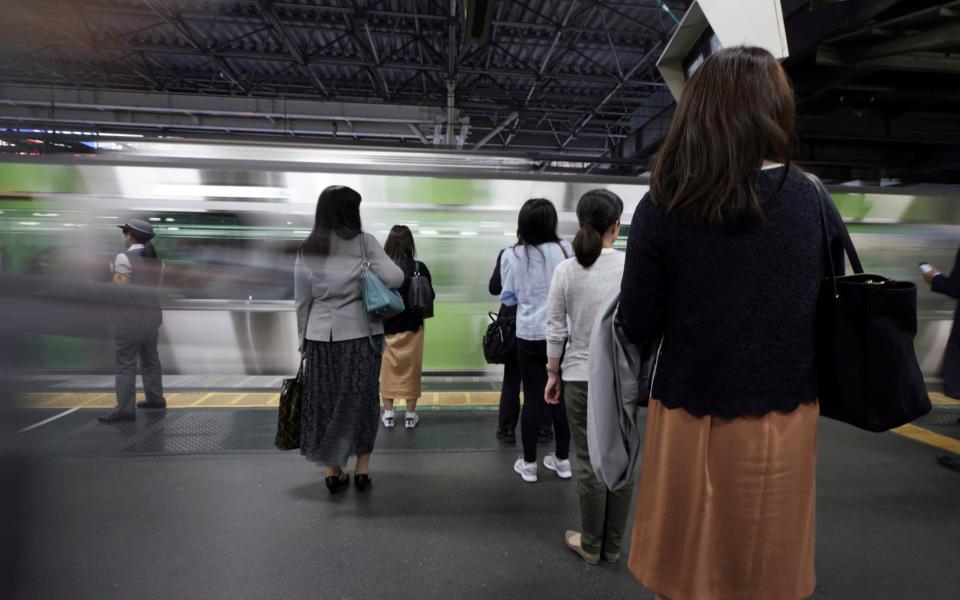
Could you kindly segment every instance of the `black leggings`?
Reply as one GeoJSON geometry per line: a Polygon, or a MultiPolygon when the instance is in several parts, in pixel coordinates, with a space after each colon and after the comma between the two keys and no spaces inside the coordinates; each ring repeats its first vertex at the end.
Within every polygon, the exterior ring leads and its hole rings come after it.
{"type": "Polygon", "coordinates": [[[539,429],[544,420],[544,412],[548,414],[553,423],[556,446],[556,456],[560,461],[569,458],[570,434],[564,402],[561,394],[560,404],[548,405],[544,399],[544,392],[547,380],[546,366],[547,360],[546,341],[530,341],[517,338],[517,354],[522,380],[524,402],[521,417],[521,434],[525,461],[529,463],[537,461],[537,446],[539,429]]]}

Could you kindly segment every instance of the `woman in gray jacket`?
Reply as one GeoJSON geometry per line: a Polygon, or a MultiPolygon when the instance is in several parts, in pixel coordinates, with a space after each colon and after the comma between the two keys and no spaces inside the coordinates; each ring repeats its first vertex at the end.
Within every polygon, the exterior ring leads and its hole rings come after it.
{"type": "Polygon", "coordinates": [[[379,379],[384,330],[381,320],[366,313],[362,299],[361,276],[361,240],[364,245],[370,269],[390,288],[399,288],[404,280],[403,272],[385,253],[378,241],[370,234],[362,232],[359,210],[361,195],[346,186],[330,186],[321,193],[317,205],[314,229],[300,248],[295,267],[295,298],[302,357],[306,362],[304,370],[304,394],[301,412],[301,455],[325,466],[325,483],[333,495],[350,480],[343,470],[350,455],[356,454],[355,484],[359,492],[370,487],[369,458],[373,449],[379,421],[379,379]]]}

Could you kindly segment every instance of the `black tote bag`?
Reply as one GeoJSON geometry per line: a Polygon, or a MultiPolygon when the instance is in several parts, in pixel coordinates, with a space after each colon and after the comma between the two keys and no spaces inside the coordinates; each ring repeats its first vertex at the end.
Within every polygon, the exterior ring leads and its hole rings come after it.
{"type": "Polygon", "coordinates": [[[303,389],[303,362],[301,365],[296,377],[283,380],[279,404],[277,432],[275,439],[276,448],[283,451],[296,449],[300,447],[300,431],[301,405],[303,389]]]}
{"type": "Polygon", "coordinates": [[[931,404],[916,356],[913,341],[917,331],[917,290],[915,284],[865,273],[843,222],[838,222],[845,252],[854,270],[854,275],[836,277],[830,242],[827,207],[829,196],[819,181],[814,180],[818,190],[821,217],[830,273],[821,286],[816,315],[816,349],[820,414],[868,431],[883,432],[910,422],[931,411],[931,404]]]}

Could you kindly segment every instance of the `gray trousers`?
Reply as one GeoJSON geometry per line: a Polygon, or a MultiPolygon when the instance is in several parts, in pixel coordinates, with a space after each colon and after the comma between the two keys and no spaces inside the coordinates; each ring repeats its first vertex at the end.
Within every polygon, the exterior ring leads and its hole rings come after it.
{"type": "Polygon", "coordinates": [[[153,404],[166,404],[163,394],[161,366],[157,347],[159,334],[158,327],[144,327],[136,325],[119,324],[115,332],[116,360],[116,380],[117,412],[125,414],[134,414],[136,405],[136,379],[138,359],[145,393],[146,401],[153,404]]]}
{"type": "Polygon", "coordinates": [[[591,466],[587,443],[587,394],[588,386],[586,382],[563,382],[563,390],[571,436],[571,456],[578,487],[582,532],[581,546],[587,553],[598,555],[602,552],[607,555],[619,555],[633,496],[633,484],[616,491],[609,490],[602,481],[598,479],[591,466]]]}

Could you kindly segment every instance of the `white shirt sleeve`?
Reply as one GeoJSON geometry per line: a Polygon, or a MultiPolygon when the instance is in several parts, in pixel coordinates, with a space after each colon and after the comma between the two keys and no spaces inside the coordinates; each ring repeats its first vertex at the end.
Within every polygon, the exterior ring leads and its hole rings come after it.
{"type": "Polygon", "coordinates": [[[569,332],[567,323],[566,290],[566,266],[562,263],[554,271],[548,295],[547,306],[547,332],[546,336],[547,346],[547,357],[552,358],[561,358],[565,347],[569,332]]]}
{"type": "Polygon", "coordinates": [[[129,278],[132,274],[132,266],[126,254],[120,252],[116,257],[113,264],[113,270],[114,274],[119,274],[129,278]]]}

